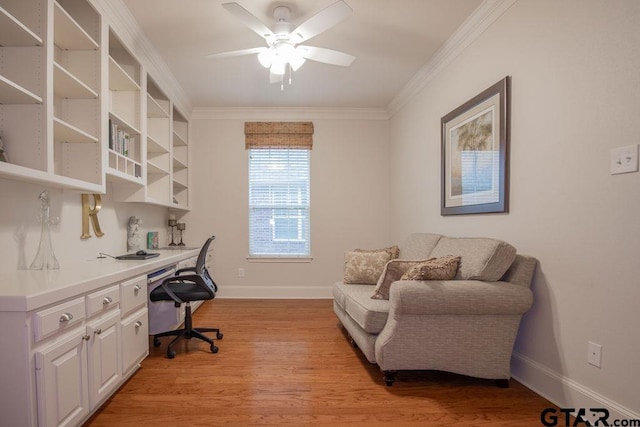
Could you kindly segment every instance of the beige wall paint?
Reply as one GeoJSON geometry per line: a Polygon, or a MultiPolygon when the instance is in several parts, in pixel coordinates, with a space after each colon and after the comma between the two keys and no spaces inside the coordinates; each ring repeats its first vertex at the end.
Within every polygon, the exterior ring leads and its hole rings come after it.
{"type": "Polygon", "coordinates": [[[102,196],[102,207],[98,214],[100,226],[104,236],[98,239],[90,226],[91,239],[80,239],[82,232],[82,209],[80,193],[11,180],[0,179],[0,193],[3,201],[0,207],[0,268],[12,270],[27,268],[31,263],[37,252],[41,234],[41,225],[39,221],[40,203],[37,196],[44,190],[49,191],[52,217],[59,217],[59,222],[50,227],[52,244],[56,256],[62,267],[66,263],[79,260],[95,260],[99,252],[117,255],[127,252],[127,225],[130,216],[138,216],[142,221],[141,234],[143,244],[146,248],[146,232],[151,231],[158,231],[161,245],[167,245],[167,231],[165,226],[168,214],[166,208],[136,203],[121,203],[113,201],[109,183],[108,194],[102,196]]]}
{"type": "MultiPolygon", "coordinates": [[[[193,210],[185,218],[186,222],[201,234],[201,240],[208,234],[216,235],[212,273],[220,288],[220,297],[282,297],[287,298],[330,297],[332,283],[342,278],[343,251],[357,247],[374,248],[387,244],[389,240],[388,227],[390,211],[389,202],[388,122],[383,120],[314,118],[305,118],[314,122],[314,144],[311,156],[311,249],[313,260],[309,263],[266,263],[248,262],[248,159],[244,144],[244,119],[219,119],[213,118],[192,120],[192,166],[193,210]],[[245,278],[238,278],[238,268],[244,268],[245,278]]],[[[272,120],[290,120],[286,115],[272,120]]]]}
{"type": "Polygon", "coordinates": [[[535,305],[524,318],[516,346],[515,374],[563,406],[604,401],[623,414],[640,413],[640,352],[638,304],[640,300],[640,173],[613,176],[609,174],[609,150],[615,147],[640,143],[640,49],[640,2],[632,0],[604,1],[530,1],[520,0],[391,119],[391,236],[398,241],[412,231],[427,231],[456,236],[488,236],[504,239],[515,245],[520,252],[536,256],[540,262],[533,286],[535,305]],[[440,117],[507,75],[512,75],[511,190],[510,214],[440,217],[440,117]],[[602,368],[593,367],[586,362],[588,340],[603,345],[602,368]]]}

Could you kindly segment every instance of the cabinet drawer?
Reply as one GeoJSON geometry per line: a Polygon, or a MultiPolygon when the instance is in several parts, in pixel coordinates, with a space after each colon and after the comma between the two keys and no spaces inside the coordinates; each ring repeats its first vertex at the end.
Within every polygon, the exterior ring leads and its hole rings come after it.
{"type": "Polygon", "coordinates": [[[79,323],[85,318],[85,305],[84,298],[82,297],[57,305],[47,309],[36,312],[33,316],[33,320],[35,336],[35,340],[37,341],[61,331],[69,329],[70,327],[79,323]]]}
{"type": "Polygon", "coordinates": [[[90,294],[86,296],[86,307],[87,317],[90,317],[101,312],[105,312],[114,307],[116,307],[120,299],[120,294],[118,285],[115,285],[108,288],[90,294]]]}
{"type": "Polygon", "coordinates": [[[147,277],[144,275],[121,283],[120,288],[120,299],[121,313],[123,317],[134,310],[147,304],[147,277]]]}
{"type": "Polygon", "coordinates": [[[143,360],[149,353],[148,320],[148,313],[146,307],[126,318],[121,321],[122,353],[122,369],[123,375],[127,374],[134,368],[136,364],[143,360]]]}

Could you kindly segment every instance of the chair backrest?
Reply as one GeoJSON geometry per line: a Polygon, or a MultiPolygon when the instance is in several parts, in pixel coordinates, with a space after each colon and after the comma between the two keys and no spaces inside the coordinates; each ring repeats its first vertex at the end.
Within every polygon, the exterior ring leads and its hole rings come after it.
{"type": "Polygon", "coordinates": [[[198,256],[195,268],[196,268],[196,274],[203,275],[206,270],[206,260],[208,249],[211,243],[215,238],[215,236],[210,236],[207,240],[202,247],[200,252],[198,256]]]}
{"type": "Polygon", "coordinates": [[[217,286],[210,275],[206,267],[206,259],[208,250],[211,243],[215,238],[215,236],[211,236],[204,244],[198,256],[196,263],[195,269],[197,274],[203,278],[206,284],[210,287],[214,294],[214,296],[217,291],[217,286]]]}

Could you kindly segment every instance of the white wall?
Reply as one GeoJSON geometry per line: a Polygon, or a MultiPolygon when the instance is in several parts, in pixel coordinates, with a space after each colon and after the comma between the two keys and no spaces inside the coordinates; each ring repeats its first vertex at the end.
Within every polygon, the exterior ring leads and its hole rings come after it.
{"type": "Polygon", "coordinates": [[[507,10],[492,26],[423,88],[391,121],[391,236],[398,241],[412,231],[430,231],[456,236],[491,236],[509,241],[523,253],[538,257],[539,263],[533,286],[535,301],[532,310],[524,317],[515,349],[514,375],[564,407],[589,407],[606,405],[618,414],[640,418],[640,352],[638,304],[640,300],[640,173],[613,176],[609,174],[609,150],[615,147],[640,143],[640,30],[640,2],[633,0],[604,1],[600,0],[520,1],[507,10]],[[440,217],[440,118],[506,75],[512,75],[510,213],[502,214],[440,217]],[[586,363],[588,340],[603,345],[602,368],[597,368],[586,363]]]}
{"type": "MultiPolygon", "coordinates": [[[[37,252],[41,234],[41,225],[39,221],[40,205],[38,195],[45,190],[49,191],[51,210],[51,217],[58,217],[60,221],[50,227],[53,251],[62,267],[66,261],[82,259],[92,260],[101,252],[117,255],[127,252],[127,225],[130,216],[135,215],[143,221],[141,229],[142,243],[146,248],[146,232],[151,231],[158,231],[161,245],[167,245],[167,231],[165,227],[168,213],[166,208],[134,203],[117,203],[112,200],[109,187],[107,195],[102,195],[102,207],[98,214],[99,223],[104,236],[98,239],[90,226],[91,238],[84,240],[80,239],[82,232],[82,206],[80,193],[11,180],[0,179],[0,196],[2,200],[0,213],[0,268],[12,270],[28,268],[37,252]]],[[[93,198],[89,199],[93,207],[93,198]]]]}
{"type": "MultiPolygon", "coordinates": [[[[309,263],[264,263],[248,262],[248,157],[244,145],[244,122],[260,120],[254,117],[246,119],[221,119],[205,118],[192,120],[192,165],[193,211],[184,217],[189,226],[199,231],[201,241],[209,234],[215,235],[212,275],[220,287],[219,297],[278,297],[291,298],[331,296],[331,285],[342,277],[343,251],[357,247],[379,247],[388,243],[389,199],[388,122],[374,119],[342,119],[306,117],[314,123],[314,143],[311,155],[311,249],[313,260],[309,263]],[[245,268],[245,278],[238,278],[238,268],[245,268]]],[[[291,114],[270,120],[290,120],[291,114]]]]}

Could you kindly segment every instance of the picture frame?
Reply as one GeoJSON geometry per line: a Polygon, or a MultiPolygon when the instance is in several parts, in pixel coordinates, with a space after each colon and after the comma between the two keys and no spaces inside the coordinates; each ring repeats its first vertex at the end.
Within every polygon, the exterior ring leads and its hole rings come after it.
{"type": "Polygon", "coordinates": [[[510,122],[510,95],[511,77],[507,76],[449,113],[441,118],[441,138],[442,148],[441,171],[442,175],[441,190],[441,216],[468,214],[499,213],[508,213],[510,122]]]}

